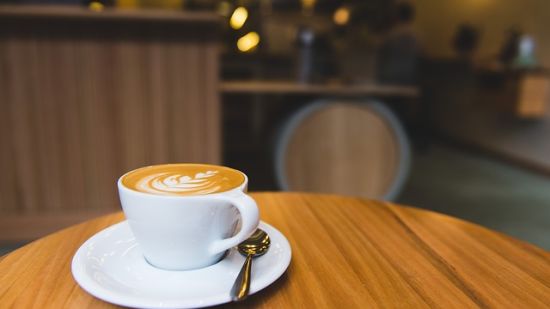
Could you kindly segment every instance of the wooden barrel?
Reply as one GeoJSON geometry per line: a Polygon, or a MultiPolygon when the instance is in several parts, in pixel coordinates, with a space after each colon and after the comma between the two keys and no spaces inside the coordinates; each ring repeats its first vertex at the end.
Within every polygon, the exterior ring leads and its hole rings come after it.
{"type": "Polygon", "coordinates": [[[400,191],[409,171],[410,152],[408,140],[400,123],[392,111],[379,102],[335,101],[318,101],[306,106],[291,116],[284,124],[276,142],[275,159],[275,172],[279,186],[284,190],[332,193],[390,200],[394,199],[400,191]]]}

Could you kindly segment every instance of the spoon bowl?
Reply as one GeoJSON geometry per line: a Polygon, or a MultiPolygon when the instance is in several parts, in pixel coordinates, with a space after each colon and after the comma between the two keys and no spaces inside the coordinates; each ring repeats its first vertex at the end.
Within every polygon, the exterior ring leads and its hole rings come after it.
{"type": "Polygon", "coordinates": [[[268,234],[264,231],[258,228],[248,239],[238,245],[238,252],[245,256],[251,255],[256,256],[260,256],[264,254],[268,251],[271,242],[268,234]]]}

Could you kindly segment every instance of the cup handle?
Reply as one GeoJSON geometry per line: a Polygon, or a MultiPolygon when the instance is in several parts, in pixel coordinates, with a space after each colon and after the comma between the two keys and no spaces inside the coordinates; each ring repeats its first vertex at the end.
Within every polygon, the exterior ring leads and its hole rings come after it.
{"type": "Polygon", "coordinates": [[[224,196],[223,195],[218,198],[229,202],[237,208],[241,216],[241,227],[239,232],[234,236],[226,239],[218,240],[211,244],[209,250],[211,254],[218,254],[237,245],[245,240],[257,229],[259,222],[259,213],[256,202],[249,196],[243,192],[232,195],[224,196]]]}

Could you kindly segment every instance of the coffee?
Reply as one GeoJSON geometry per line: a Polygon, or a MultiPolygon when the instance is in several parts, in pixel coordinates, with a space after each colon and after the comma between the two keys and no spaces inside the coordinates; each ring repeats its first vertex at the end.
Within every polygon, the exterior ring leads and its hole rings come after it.
{"type": "Polygon", "coordinates": [[[236,188],[242,184],[245,180],[245,175],[236,170],[226,167],[203,164],[165,164],[145,167],[135,170],[123,176],[121,180],[123,185],[130,189],[141,192],[160,195],[202,195],[223,192],[236,188]]]}

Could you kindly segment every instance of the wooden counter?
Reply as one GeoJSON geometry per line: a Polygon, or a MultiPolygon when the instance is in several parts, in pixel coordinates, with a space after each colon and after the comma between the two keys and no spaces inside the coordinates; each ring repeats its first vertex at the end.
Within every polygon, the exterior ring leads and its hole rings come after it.
{"type": "Polygon", "coordinates": [[[40,6],[0,6],[0,242],[28,240],[92,216],[118,209],[116,180],[124,172],[141,166],[163,162],[220,162],[220,111],[218,93],[218,20],[215,14],[165,11],[125,11],[109,10],[94,12],[78,7],[40,6]]]}

